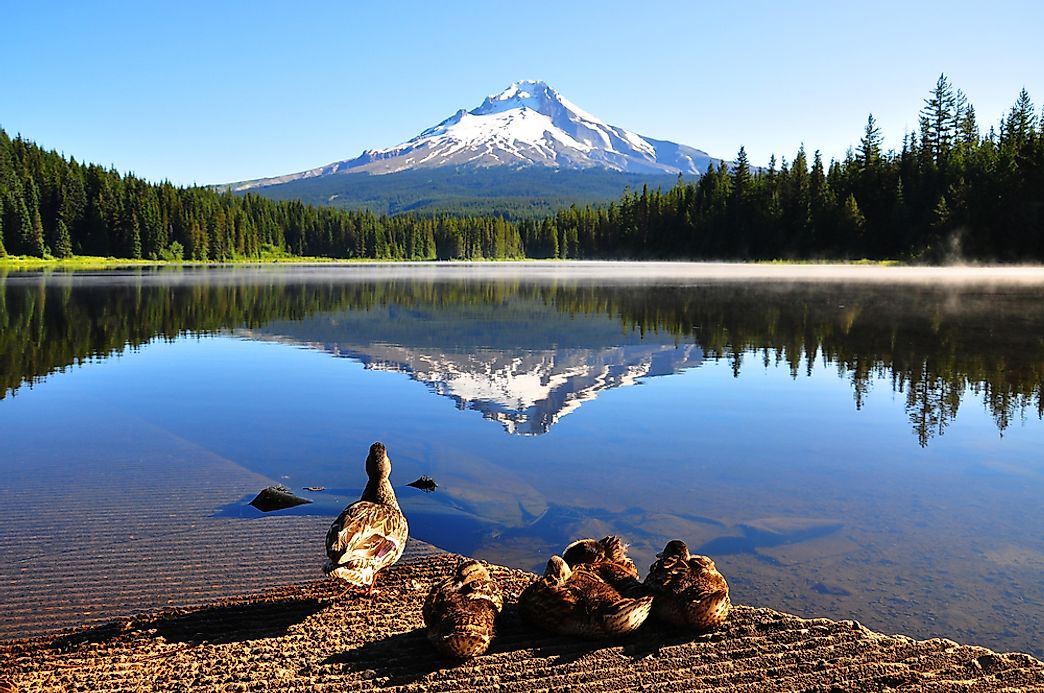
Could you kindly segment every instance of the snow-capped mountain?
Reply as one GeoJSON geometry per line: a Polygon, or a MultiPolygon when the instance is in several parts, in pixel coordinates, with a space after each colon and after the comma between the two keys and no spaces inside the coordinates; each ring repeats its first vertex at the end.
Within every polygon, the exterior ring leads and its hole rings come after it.
{"type": "Polygon", "coordinates": [[[408,141],[387,149],[366,150],[358,157],[298,173],[231,184],[231,190],[241,191],[340,173],[386,174],[424,168],[451,167],[529,167],[538,166],[569,169],[600,169],[625,173],[654,174],[699,174],[718,161],[702,151],[688,146],[642,136],[620,127],[611,125],[581,109],[542,81],[521,81],[494,95],[487,97],[480,106],[470,111],[462,109],[440,123],[408,141]]]}

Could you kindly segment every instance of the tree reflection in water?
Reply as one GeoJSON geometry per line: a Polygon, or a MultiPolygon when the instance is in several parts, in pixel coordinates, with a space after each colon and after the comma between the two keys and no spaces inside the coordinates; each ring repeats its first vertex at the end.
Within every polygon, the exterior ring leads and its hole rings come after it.
{"type": "Polygon", "coordinates": [[[72,365],[135,349],[155,339],[172,340],[184,334],[208,335],[339,313],[348,320],[311,320],[309,340],[327,343],[345,339],[344,324],[362,316],[376,320],[370,326],[383,342],[460,352],[481,348],[490,353],[520,348],[539,350],[606,347],[604,331],[586,325],[584,317],[610,318],[641,341],[698,345],[705,360],[726,359],[737,376],[751,358],[761,365],[787,365],[793,378],[809,373],[819,358],[851,383],[856,408],[862,407],[876,379],[890,380],[893,391],[902,394],[913,433],[922,447],[947,430],[969,393],[981,398],[1001,433],[1014,421],[1029,414],[1044,415],[1044,286],[938,285],[706,280],[676,284],[637,285],[633,283],[470,279],[457,274],[444,278],[355,280],[347,270],[342,280],[287,271],[251,272],[212,268],[183,270],[141,270],[113,275],[0,274],[0,398],[72,365]],[[374,307],[423,312],[423,320],[378,318],[374,307]]]}

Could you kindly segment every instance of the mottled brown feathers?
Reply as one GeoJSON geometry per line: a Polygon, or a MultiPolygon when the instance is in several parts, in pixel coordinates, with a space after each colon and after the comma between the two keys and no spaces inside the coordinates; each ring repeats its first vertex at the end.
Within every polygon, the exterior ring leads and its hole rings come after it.
{"type": "Polygon", "coordinates": [[[459,564],[453,576],[434,586],[427,596],[422,612],[428,638],[436,650],[445,656],[460,659],[475,657],[487,651],[495,633],[495,621],[504,604],[500,585],[492,578],[482,564],[474,560],[466,560],[459,564]]]}
{"type": "Polygon", "coordinates": [[[356,588],[372,589],[377,572],[397,562],[404,551],[408,536],[408,524],[399,507],[389,480],[391,466],[383,443],[373,443],[365,464],[369,479],[361,499],[345,508],[329,528],[326,539],[327,562],[323,569],[327,574],[345,581],[356,588]]]}
{"type": "Polygon", "coordinates": [[[709,557],[689,554],[684,542],[675,540],[667,544],[660,557],[651,567],[645,583],[655,597],[654,610],[658,618],[674,625],[702,630],[709,630],[721,626],[726,619],[731,607],[726,580],[709,557]]]}
{"type": "Polygon", "coordinates": [[[525,589],[519,598],[520,613],[532,624],[555,633],[595,639],[618,637],[634,631],[645,621],[651,609],[652,597],[644,596],[635,598],[625,597],[587,564],[579,563],[574,571],[560,556],[552,556],[542,577],[525,589]]]}
{"type": "Polygon", "coordinates": [[[627,546],[620,537],[611,535],[600,540],[588,539],[580,539],[568,545],[561,556],[571,569],[584,565],[620,592],[622,596],[633,597],[644,596],[648,592],[640,580],[636,565],[626,554],[627,546]]]}

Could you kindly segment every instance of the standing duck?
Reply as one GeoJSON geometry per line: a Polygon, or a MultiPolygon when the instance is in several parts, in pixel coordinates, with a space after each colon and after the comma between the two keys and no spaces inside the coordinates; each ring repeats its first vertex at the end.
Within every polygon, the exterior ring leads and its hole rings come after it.
{"type": "Polygon", "coordinates": [[[346,507],[332,524],[326,536],[327,561],[324,567],[325,574],[344,580],[352,590],[372,592],[375,577],[379,571],[395,563],[403,553],[408,538],[408,524],[399,506],[389,479],[391,464],[384,445],[378,441],[371,445],[365,465],[368,481],[360,499],[346,507]]]}
{"type": "Polygon", "coordinates": [[[674,540],[668,543],[651,568],[645,582],[654,596],[654,610],[657,617],[673,625],[694,628],[698,630],[709,630],[722,626],[731,608],[727,583],[723,575],[717,570],[713,560],[706,556],[690,554],[684,541],[674,540]]]}
{"type": "Polygon", "coordinates": [[[644,596],[648,592],[639,580],[637,567],[626,553],[627,546],[619,536],[611,535],[598,540],[588,538],[575,541],[567,546],[561,556],[572,570],[583,564],[596,573],[605,581],[625,596],[632,597],[644,596]]]}
{"type": "Polygon", "coordinates": [[[580,564],[573,571],[562,557],[555,555],[548,561],[544,576],[526,588],[519,597],[519,609],[523,616],[534,625],[555,633],[594,639],[604,639],[626,635],[637,629],[648,617],[652,604],[652,596],[632,598],[623,596],[588,565],[580,564]]]}
{"type": "Polygon", "coordinates": [[[503,606],[502,592],[499,584],[491,578],[485,567],[476,560],[465,560],[458,565],[453,576],[434,586],[426,598],[422,611],[423,619],[427,629],[427,637],[437,651],[445,656],[461,659],[471,658],[485,653],[493,639],[495,621],[503,606]]]}

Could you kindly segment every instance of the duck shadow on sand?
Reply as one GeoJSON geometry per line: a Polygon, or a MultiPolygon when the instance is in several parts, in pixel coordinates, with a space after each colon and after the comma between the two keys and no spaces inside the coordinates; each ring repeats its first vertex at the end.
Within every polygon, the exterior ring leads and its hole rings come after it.
{"type": "Polygon", "coordinates": [[[121,620],[58,637],[51,644],[52,649],[63,650],[75,648],[84,644],[109,642],[143,631],[154,637],[162,637],[166,642],[194,645],[206,643],[223,644],[283,636],[295,625],[328,606],[327,602],[312,597],[277,601],[213,606],[187,612],[180,611],[142,618],[121,620]]]}
{"type": "Polygon", "coordinates": [[[655,655],[664,647],[699,640],[721,637],[718,633],[702,636],[669,628],[653,621],[647,622],[635,634],[613,640],[588,640],[548,633],[526,623],[519,614],[515,603],[505,604],[503,612],[497,621],[497,634],[488,652],[473,660],[456,660],[443,657],[436,653],[429,642],[423,627],[368,642],[356,648],[331,655],[322,661],[323,667],[348,667],[355,672],[372,671],[384,687],[401,686],[415,683],[426,676],[442,670],[467,669],[490,659],[518,661],[516,653],[527,652],[529,658],[546,661],[546,666],[552,669],[569,665],[589,654],[603,649],[616,648],[618,653],[636,661],[655,655]]]}

